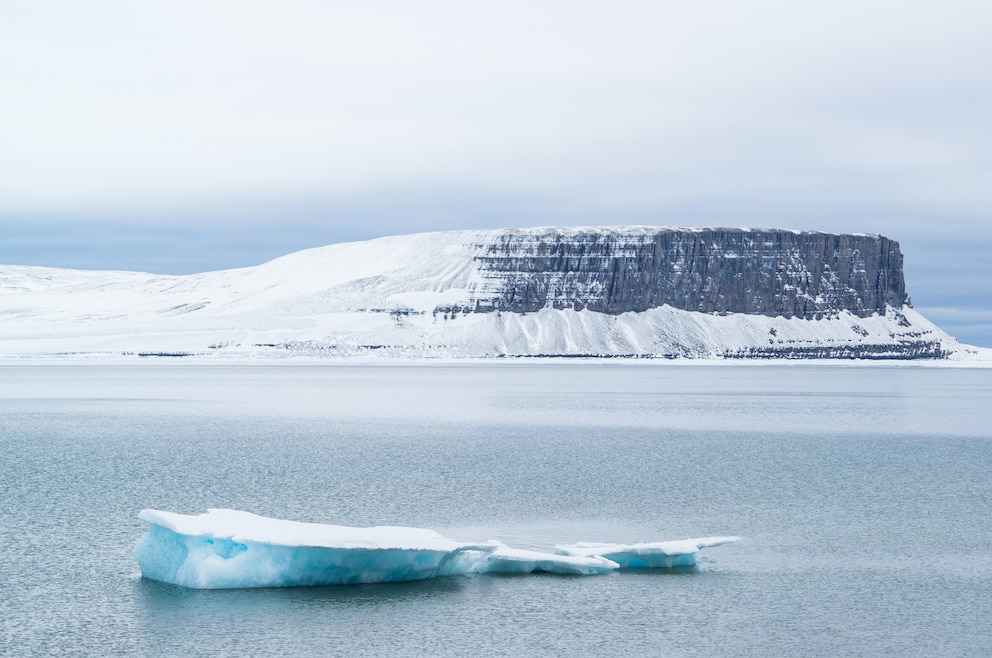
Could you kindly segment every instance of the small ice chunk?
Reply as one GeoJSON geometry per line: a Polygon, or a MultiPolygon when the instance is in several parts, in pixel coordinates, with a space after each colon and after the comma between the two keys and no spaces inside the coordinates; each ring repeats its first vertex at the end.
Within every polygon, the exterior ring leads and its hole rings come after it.
{"type": "Polygon", "coordinates": [[[613,561],[599,556],[576,556],[513,548],[495,540],[489,543],[494,547],[493,551],[482,558],[472,571],[476,573],[525,573],[542,572],[558,574],[593,575],[605,573],[618,569],[620,565],[613,561]]]}
{"type": "Polygon", "coordinates": [[[559,545],[555,547],[562,555],[577,556],[599,556],[617,563],[619,567],[633,569],[682,567],[695,565],[698,552],[702,548],[718,546],[723,544],[740,541],[740,537],[713,537],[646,543],[620,544],[582,542],[568,545],[559,545]]]}

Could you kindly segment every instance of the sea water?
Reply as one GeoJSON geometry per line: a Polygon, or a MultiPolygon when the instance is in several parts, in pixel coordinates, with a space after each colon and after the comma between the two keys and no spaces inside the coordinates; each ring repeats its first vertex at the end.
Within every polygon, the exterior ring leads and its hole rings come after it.
{"type": "Polygon", "coordinates": [[[889,656],[992,656],[992,370],[909,366],[538,362],[390,365],[307,363],[218,365],[165,359],[114,364],[14,363],[0,368],[0,655],[248,655],[889,656]],[[278,518],[345,525],[399,525],[429,528],[465,541],[497,539],[518,547],[546,550],[560,543],[658,541],[710,535],[741,535],[743,542],[704,550],[696,570],[623,571],[595,577],[473,575],[402,584],[279,589],[197,591],[143,580],[131,551],[146,527],[136,516],[143,507],[195,514],[213,507],[236,508],[278,518]]]}

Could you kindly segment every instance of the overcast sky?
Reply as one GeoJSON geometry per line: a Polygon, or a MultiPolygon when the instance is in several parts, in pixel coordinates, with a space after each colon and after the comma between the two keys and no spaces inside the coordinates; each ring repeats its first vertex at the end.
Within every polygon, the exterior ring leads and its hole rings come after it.
{"type": "Polygon", "coordinates": [[[640,224],[763,227],[881,233],[902,243],[908,289],[918,309],[963,341],[992,346],[992,5],[988,0],[675,1],[328,2],[315,0],[170,2],[5,0],[0,7],[0,263],[184,273],[252,265],[301,248],[399,233],[466,228],[554,225],[640,224]]]}

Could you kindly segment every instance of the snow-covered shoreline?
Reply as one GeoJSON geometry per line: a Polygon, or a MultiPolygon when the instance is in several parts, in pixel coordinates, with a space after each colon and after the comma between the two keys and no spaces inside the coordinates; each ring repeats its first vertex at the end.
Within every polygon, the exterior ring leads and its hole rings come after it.
{"type": "Polygon", "coordinates": [[[311,327],[254,329],[251,317],[239,326],[202,326],[192,331],[181,322],[165,322],[152,318],[123,319],[97,327],[85,322],[50,322],[44,315],[0,325],[0,360],[44,360],[267,361],[302,360],[368,362],[499,361],[561,359],[681,363],[688,361],[732,363],[819,361],[890,363],[896,361],[963,363],[992,361],[992,350],[960,344],[909,307],[897,312],[911,324],[903,329],[893,317],[858,318],[844,313],[833,319],[816,320],[788,319],[736,314],[717,316],[665,308],[616,316],[584,311],[547,309],[535,314],[467,314],[448,321],[421,317],[397,322],[384,314],[357,313],[326,318],[312,317],[311,327]],[[918,359],[908,349],[919,350],[918,359]]]}
{"type": "Polygon", "coordinates": [[[793,359],[773,358],[751,359],[699,358],[666,359],[662,358],[542,356],[479,357],[423,356],[395,357],[376,355],[345,357],[324,357],[301,354],[261,355],[246,356],[214,354],[192,354],[181,357],[165,357],[128,355],[104,353],[0,355],[0,367],[62,367],[71,366],[144,367],[170,369],[213,367],[223,368],[308,367],[359,367],[363,368],[392,367],[426,368],[475,367],[508,367],[571,365],[582,367],[613,366],[639,368],[675,369],[684,368],[757,368],[778,367],[801,368],[882,368],[935,369],[992,368],[992,350],[979,348],[980,354],[974,358],[958,360],[942,359],[899,360],[855,359],[793,359]]]}

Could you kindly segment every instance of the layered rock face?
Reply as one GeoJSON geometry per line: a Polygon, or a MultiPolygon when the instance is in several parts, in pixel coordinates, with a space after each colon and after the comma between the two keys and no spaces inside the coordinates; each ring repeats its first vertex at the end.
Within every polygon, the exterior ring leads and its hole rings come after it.
{"type": "Polygon", "coordinates": [[[475,290],[473,311],[533,312],[545,308],[588,310],[611,314],[642,311],[667,305],[676,309],[720,314],[735,313],[815,319],[834,316],[844,309],[862,318],[908,304],[902,269],[903,259],[897,242],[876,235],[845,235],[777,230],[655,228],[628,230],[550,230],[499,234],[496,239],[477,246],[476,265],[482,282],[475,290]]]}

